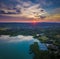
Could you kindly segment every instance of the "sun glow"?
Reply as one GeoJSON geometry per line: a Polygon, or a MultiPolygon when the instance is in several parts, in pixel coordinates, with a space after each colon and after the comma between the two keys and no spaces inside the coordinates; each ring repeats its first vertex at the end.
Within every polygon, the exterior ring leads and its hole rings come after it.
{"type": "Polygon", "coordinates": [[[36,23],[36,20],[33,20],[33,23],[36,23]]]}
{"type": "Polygon", "coordinates": [[[38,20],[34,19],[32,21],[33,24],[37,24],[38,20]]]}

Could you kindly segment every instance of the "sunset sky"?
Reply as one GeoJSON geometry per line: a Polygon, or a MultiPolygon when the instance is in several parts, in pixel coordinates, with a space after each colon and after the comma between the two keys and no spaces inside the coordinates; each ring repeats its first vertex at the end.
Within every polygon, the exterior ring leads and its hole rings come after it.
{"type": "Polygon", "coordinates": [[[0,0],[0,22],[60,22],[60,0],[0,0]]]}

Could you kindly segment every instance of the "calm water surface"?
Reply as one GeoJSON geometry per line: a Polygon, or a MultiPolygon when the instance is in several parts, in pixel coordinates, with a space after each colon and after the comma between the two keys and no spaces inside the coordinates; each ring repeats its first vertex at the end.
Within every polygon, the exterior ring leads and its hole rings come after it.
{"type": "Polygon", "coordinates": [[[0,38],[0,59],[33,59],[33,55],[30,55],[29,52],[29,47],[32,43],[33,45],[33,42],[38,42],[39,43],[39,47],[43,50],[47,50],[47,47],[43,44],[38,41],[38,40],[33,38],[33,36],[26,36],[20,35],[13,37],[8,36],[10,35],[1,35],[0,38]]]}

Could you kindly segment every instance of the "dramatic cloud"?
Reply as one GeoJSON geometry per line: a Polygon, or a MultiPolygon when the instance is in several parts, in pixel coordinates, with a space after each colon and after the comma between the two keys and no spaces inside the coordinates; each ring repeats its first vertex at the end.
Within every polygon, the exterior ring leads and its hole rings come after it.
{"type": "MultiPolygon", "coordinates": [[[[29,20],[36,19],[36,21],[40,22],[39,21],[47,21],[48,20],[49,21],[50,19],[53,19],[54,22],[56,20],[56,21],[60,21],[59,19],[60,19],[60,0],[59,1],[56,1],[56,0],[0,0],[0,16],[4,16],[4,17],[7,16],[7,17],[14,17],[14,18],[17,18],[16,22],[18,20],[19,23],[18,17],[19,19],[22,20],[21,18],[25,18],[23,19],[25,21],[27,18],[29,22],[29,20]],[[37,19],[39,19],[38,21],[37,19]],[[42,20],[42,19],[44,19],[42,20]],[[46,20],[46,19],[48,19],[46,20]],[[20,18],[19,18],[20,17],[20,18]]],[[[6,21],[11,21],[9,19],[7,20],[6,21]]],[[[0,19],[0,21],[2,21],[2,19],[0,19]]],[[[15,19],[13,19],[13,22],[15,19]]],[[[4,21],[5,21],[5,20],[4,21]]]]}
{"type": "Polygon", "coordinates": [[[30,7],[26,8],[22,8],[21,11],[21,16],[23,16],[29,18],[36,18],[40,17],[40,15],[46,14],[46,11],[38,6],[40,5],[38,4],[36,5],[34,5],[30,7]]]}
{"type": "Polygon", "coordinates": [[[5,16],[10,16],[20,17],[33,18],[40,18],[40,15],[41,17],[44,13],[46,16],[47,13],[44,9],[40,7],[40,4],[36,4],[31,2],[32,1],[24,2],[20,0],[18,0],[19,2],[19,4],[16,4],[15,8],[11,8],[10,10],[7,8],[3,9],[5,8],[0,9],[0,15],[4,15],[5,13],[5,16]],[[7,15],[7,14],[8,14],[9,15],[7,15]]]}
{"type": "Polygon", "coordinates": [[[15,11],[17,10],[12,10],[4,9],[0,9],[0,14],[16,14],[19,13],[15,11]]]}

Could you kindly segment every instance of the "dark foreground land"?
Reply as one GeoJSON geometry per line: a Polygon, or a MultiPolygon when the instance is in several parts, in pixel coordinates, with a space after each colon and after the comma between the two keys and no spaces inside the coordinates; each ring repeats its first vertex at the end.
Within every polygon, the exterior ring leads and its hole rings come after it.
{"type": "Polygon", "coordinates": [[[36,42],[30,46],[30,54],[33,54],[34,58],[33,56],[33,59],[60,59],[60,23],[40,23],[36,24],[26,23],[28,24],[22,23],[24,24],[20,23],[21,24],[17,23],[0,23],[0,35],[8,35],[12,36],[21,35],[31,35],[35,38],[36,38],[41,42],[45,44],[47,46],[48,50],[44,50],[44,51],[39,49],[38,43],[36,42]]]}

